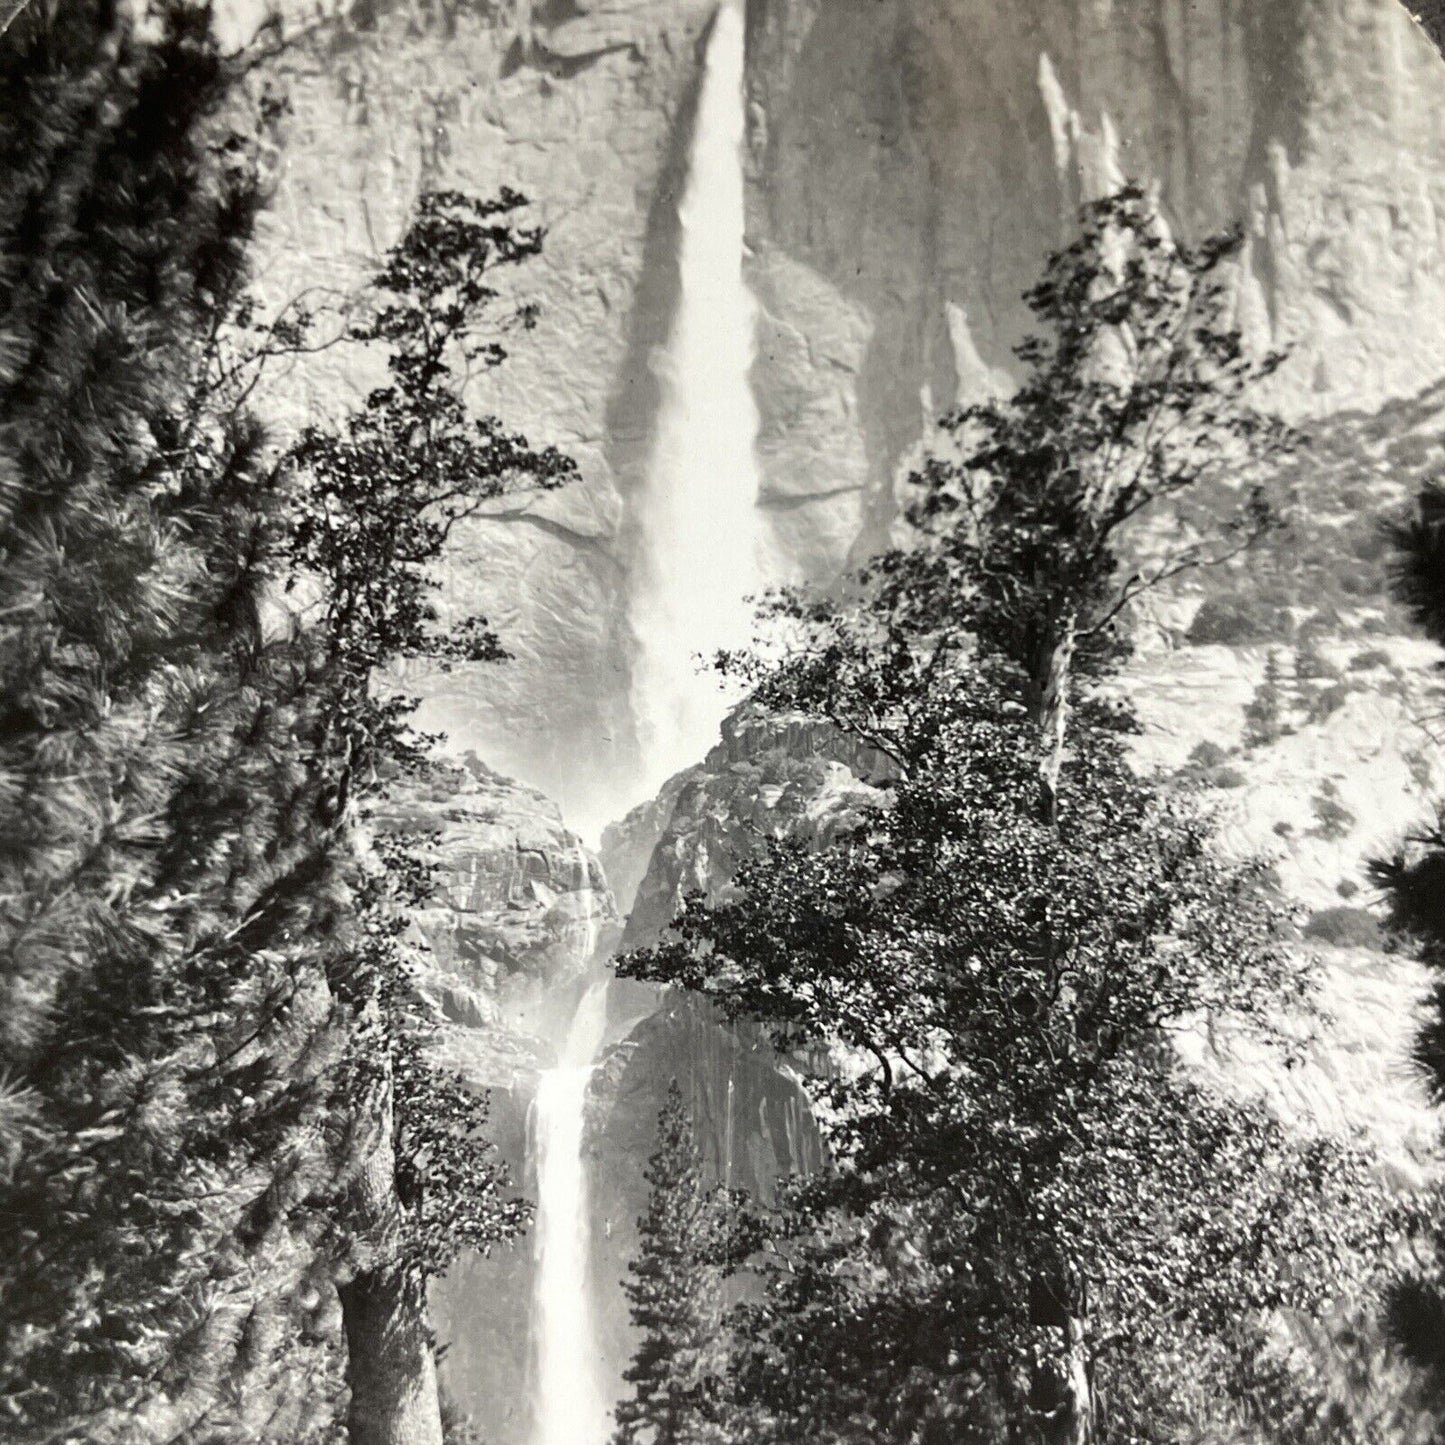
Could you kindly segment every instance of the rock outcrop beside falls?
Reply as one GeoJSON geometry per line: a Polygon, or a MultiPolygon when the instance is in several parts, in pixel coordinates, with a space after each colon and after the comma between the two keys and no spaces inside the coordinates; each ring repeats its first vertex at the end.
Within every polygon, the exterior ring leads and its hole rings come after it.
{"type": "MultiPolygon", "coordinates": [[[[437,1012],[439,1060],[489,1097],[489,1130],[519,1190],[530,1195],[528,1114],[539,1071],[552,1066],[595,959],[615,945],[622,924],[600,866],[546,796],[494,772],[473,756],[423,781],[395,786],[371,822],[377,833],[404,831],[427,835],[426,847],[438,866],[436,895],[414,918],[427,960],[418,984],[437,1012]]],[[[521,1444],[526,1438],[533,1241],[524,1238],[485,1259],[465,1254],[433,1289],[433,1322],[443,1344],[442,1378],[449,1391],[485,1428],[488,1441],[521,1444]]]]}
{"type": "Polygon", "coordinates": [[[742,860],[757,853],[768,838],[790,837],[823,845],[862,817],[862,811],[882,798],[870,780],[887,776],[887,761],[824,724],[802,718],[776,719],[743,707],[723,721],[720,741],[700,764],[670,779],[657,797],[605,831],[600,852],[607,873],[632,884],[621,948],[647,946],[666,928],[687,893],[697,890],[715,898],[727,887],[742,860]]]}
{"type": "Polygon", "coordinates": [[[598,860],[564,824],[559,809],[545,795],[494,772],[469,753],[460,766],[445,768],[424,781],[394,788],[372,822],[378,832],[410,831],[427,835],[425,850],[436,862],[439,888],[433,903],[414,916],[428,947],[429,966],[420,983],[442,1018],[458,1065],[480,1087],[527,1090],[539,1069],[551,1066],[593,959],[613,948],[622,922],[598,860]]]}
{"type": "MultiPolygon", "coordinates": [[[[1445,313],[1438,220],[1445,200],[1445,67],[1396,0],[1107,0],[753,0],[749,7],[750,275],[764,311],[755,370],[771,570],[778,576],[826,576],[887,518],[894,471],[936,410],[1000,384],[1024,316],[1017,297],[1065,231],[1076,199],[1125,172],[1158,182],[1175,223],[1191,233],[1242,218],[1249,233],[1240,315],[1258,344],[1293,348],[1278,396],[1291,411],[1322,412],[1414,391],[1445,370],[1445,327],[1420,322],[1445,313]]],[[[527,191],[549,231],[545,259],[517,284],[543,308],[537,331],[515,338],[511,363],[476,387],[475,402],[579,457],[583,483],[551,496],[521,500],[461,529],[444,577],[447,613],[487,612],[518,657],[510,667],[408,677],[427,700],[425,721],[558,798],[576,827],[615,817],[634,761],[626,605],[639,546],[628,505],[647,469],[658,397],[653,360],[667,340],[677,293],[675,212],[690,140],[700,49],[714,0],[609,0],[596,6],[367,3],[317,23],[282,62],[292,94],[262,280],[273,302],[307,287],[349,289],[396,234],[420,186],[436,183],[487,192],[506,182],[527,191]]],[[[277,411],[336,410],[372,381],[359,358],[332,353],[288,376],[277,411]]]]}

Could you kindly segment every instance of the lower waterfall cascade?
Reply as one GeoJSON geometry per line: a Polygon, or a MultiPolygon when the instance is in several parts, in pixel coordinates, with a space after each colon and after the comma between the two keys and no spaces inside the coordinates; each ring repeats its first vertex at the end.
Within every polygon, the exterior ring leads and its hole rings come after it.
{"type": "Polygon", "coordinates": [[[557,1066],[540,1075],[534,1107],[532,1132],[536,1175],[535,1270],[532,1329],[535,1356],[534,1445],[600,1445],[606,1438],[608,1405],[597,1358],[596,1333],[589,1282],[591,1234],[590,1202],[584,1154],[587,1089],[606,1023],[607,983],[594,982],[581,997],[557,1066]]]}

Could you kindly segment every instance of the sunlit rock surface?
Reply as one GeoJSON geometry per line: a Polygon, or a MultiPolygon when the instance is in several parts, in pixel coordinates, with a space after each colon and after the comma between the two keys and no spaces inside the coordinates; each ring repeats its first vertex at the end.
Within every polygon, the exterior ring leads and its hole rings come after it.
{"type": "MultiPolygon", "coordinates": [[[[1249,235],[1238,312],[1256,346],[1290,348],[1277,400],[1302,415],[1409,394],[1445,371],[1445,286],[1437,223],[1445,197],[1445,68],[1396,0],[1017,0],[752,0],[748,36],[748,272],[760,307],[756,366],[766,555],[773,576],[825,576],[882,533],[897,465],[935,411],[1004,384],[1025,316],[1018,297],[1066,231],[1076,202],[1126,173],[1156,183],[1175,227],[1190,235],[1239,219],[1249,235]]],[[[313,21],[277,65],[292,94],[260,281],[272,304],[306,290],[312,305],[355,286],[397,232],[422,185],[523,189],[548,230],[546,257],[515,281],[542,309],[537,331],[511,337],[512,361],[475,387],[476,404],[577,455],[584,481],[560,495],[525,499],[465,528],[444,570],[446,614],[481,609],[501,628],[516,663],[412,676],[430,725],[551,794],[588,837],[637,802],[627,609],[645,539],[630,506],[652,452],[659,388],[653,364],[671,329],[677,298],[677,212],[711,0],[610,0],[596,5],[367,2],[313,21]]],[[[285,374],[276,406],[293,419],[312,404],[335,415],[376,373],[344,347],[285,374]]]]}
{"type": "Polygon", "coordinates": [[[1445,308],[1437,219],[1445,193],[1445,90],[1439,57],[1397,0],[1250,0],[1236,4],[1149,0],[1025,0],[1002,7],[975,0],[892,0],[888,3],[759,0],[752,67],[757,265],[786,378],[770,436],[787,437],[788,492],[825,491],[849,479],[885,506],[888,473],[933,409],[976,398],[988,368],[1008,367],[1026,318],[1018,296],[1036,278],[1044,252],[1067,238],[1077,203],[1131,176],[1158,186],[1170,222],[1187,237],[1239,221],[1249,238],[1239,293],[1240,320],[1256,345],[1292,352],[1276,394],[1289,411],[1315,413],[1405,393],[1445,370],[1445,340],[1418,334],[1409,317],[1445,308]],[[796,437],[798,419],[823,413],[852,419],[809,456],[796,437]],[[862,434],[867,467],[837,465],[838,432],[862,434]],[[838,346],[839,327],[867,333],[861,351],[838,346]]]}
{"type": "Polygon", "coordinates": [[[393,788],[373,821],[379,832],[414,832],[437,869],[438,891],[430,905],[416,912],[416,923],[429,948],[423,988],[449,1024],[459,1026],[471,1053],[465,1061],[467,1075],[486,1087],[511,1088],[550,1063],[592,958],[617,940],[621,922],[598,860],[564,824],[558,807],[542,794],[490,770],[472,754],[459,767],[442,769],[433,777],[393,788]]]}
{"type": "Polygon", "coordinates": [[[621,946],[629,949],[654,942],[690,891],[719,896],[743,860],[760,852],[768,838],[791,837],[822,845],[862,818],[862,810],[881,799],[878,790],[865,780],[885,774],[885,760],[826,725],[801,718],[774,719],[744,708],[724,721],[721,740],[701,764],[669,781],[656,803],[642,806],[606,832],[602,852],[605,868],[622,872],[629,882],[636,873],[635,860],[645,853],[648,860],[632,896],[621,946]]]}
{"type": "Polygon", "coordinates": [[[1368,935],[1379,899],[1367,875],[1368,859],[1387,855],[1426,814],[1435,778],[1427,715],[1438,710],[1423,664],[1434,662],[1433,651],[1413,639],[1387,636],[1326,644],[1323,653],[1354,685],[1327,716],[1311,719],[1300,703],[1284,648],[1284,734],[1266,745],[1244,746],[1244,711],[1262,684],[1266,648],[1186,647],[1143,660],[1130,688],[1146,727],[1138,748],[1141,761],[1173,770],[1203,743],[1227,754],[1204,774],[1205,801],[1217,817],[1222,845],[1227,851],[1270,859],[1285,897],[1296,907],[1304,935],[1296,946],[1312,955],[1325,1015],[1298,1067],[1242,1038],[1224,1021],[1183,1041],[1186,1058],[1205,1075],[1231,1092],[1262,1096],[1291,1125],[1357,1137],[1402,1181],[1420,1182],[1438,1149],[1439,1122],[1411,1056],[1429,980],[1426,969],[1406,955],[1386,952],[1379,937],[1359,946],[1357,929],[1368,935]],[[1350,659],[1379,653],[1388,661],[1350,674],[1350,659]]]}

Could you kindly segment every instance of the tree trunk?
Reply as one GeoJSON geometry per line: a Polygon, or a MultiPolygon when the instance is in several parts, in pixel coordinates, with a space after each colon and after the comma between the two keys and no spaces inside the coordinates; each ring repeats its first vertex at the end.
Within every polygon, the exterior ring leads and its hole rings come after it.
{"type": "Polygon", "coordinates": [[[1058,821],[1058,788],[1069,719],[1069,693],[1076,642],[1076,623],[1071,613],[1063,621],[1047,647],[1042,649],[1038,674],[1034,679],[1037,702],[1037,720],[1040,730],[1040,764],[1041,814],[1045,822],[1052,827],[1058,821]]]}
{"type": "Polygon", "coordinates": [[[1060,1328],[1063,1348],[1061,1354],[1044,1356],[1035,1361],[1030,1392],[1029,1409],[1036,1432],[1030,1437],[1046,1445],[1090,1445],[1094,1438],[1095,1417],[1085,1317],[1070,1315],[1060,1328]]]}
{"type": "Polygon", "coordinates": [[[427,1323],[424,1285],[408,1280],[399,1269],[383,1268],[358,1275],[339,1290],[348,1351],[347,1373],[351,1394],[349,1433],[351,1445],[443,1445],[435,1365],[427,1323]]]}
{"type": "Polygon", "coordinates": [[[1094,1415],[1089,1354],[1086,1331],[1086,1321],[1082,1315],[1070,1315],[1065,1326],[1065,1349],[1063,1363],[1063,1397],[1058,1438],[1061,1445],[1088,1445],[1093,1438],[1094,1415]]]}
{"type": "Polygon", "coordinates": [[[436,1371],[430,1336],[425,1285],[398,1265],[393,1254],[402,1210],[396,1194],[392,1096],[388,1069],[362,1105],[377,1133],[366,1163],[349,1187],[345,1203],[346,1222],[360,1248],[362,1268],[338,1290],[347,1344],[347,1379],[351,1394],[348,1428],[350,1445],[443,1445],[436,1371]]]}
{"type": "Polygon", "coordinates": [[[1032,1373],[1029,1408],[1037,1430],[1032,1438],[1046,1445],[1090,1445],[1095,1438],[1095,1417],[1092,1364],[1088,1326],[1088,1291],[1083,1279],[1064,1261],[1057,1268],[1031,1283],[1030,1316],[1033,1323],[1047,1328],[1052,1336],[1051,1346],[1036,1355],[1032,1373]]]}

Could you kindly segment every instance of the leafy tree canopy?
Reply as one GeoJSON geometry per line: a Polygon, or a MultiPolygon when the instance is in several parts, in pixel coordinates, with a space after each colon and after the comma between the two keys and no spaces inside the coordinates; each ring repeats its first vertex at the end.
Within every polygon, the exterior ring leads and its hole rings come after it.
{"type": "Polygon", "coordinates": [[[835,1166],[794,1190],[763,1299],[738,1315],[733,1370],[736,1438],[782,1441],[1175,1440],[1199,1415],[1248,1409],[1245,1377],[1270,1311],[1321,1309],[1387,1227],[1388,1208],[1363,1159],[1327,1140],[1297,1143],[1261,1108],[1214,1096],[1181,1070],[1169,1036],[1224,1015],[1285,1050],[1284,1020],[1309,1006],[1308,967],[1280,943],[1284,916],[1259,862],[1224,860],[1196,803],[1135,772],[1126,753],[1134,723],[1117,687],[1128,605],[1147,587],[1233,554],[1274,523],[1248,469],[1289,443],[1283,427],[1249,410],[1248,391],[1272,366],[1248,361],[1227,321],[1221,267],[1236,241],[1177,246],[1137,189],[1086,209],[1081,240],[1054,258],[1030,299],[1042,332],[1019,350],[1026,377],[1015,395],[950,418],[958,453],[930,460],[911,481],[903,545],[876,558],[842,594],[779,593],[767,607],[776,641],[756,653],[721,660],[747,677],[763,706],[825,718],[877,749],[888,801],[851,834],[818,851],[778,841],[743,866],[723,899],[690,898],[665,941],[624,961],[623,972],[700,991],[730,1017],[759,1019],[797,1059],[824,1059],[811,1080],[835,1166]],[[1227,472],[1239,481],[1222,524],[1189,510],[1227,472]],[[1148,514],[1186,529],[1145,563],[1137,528],[1148,514]]]}

